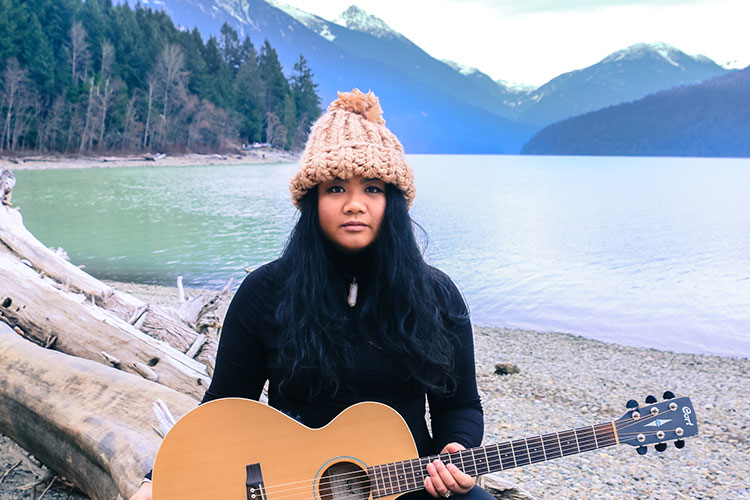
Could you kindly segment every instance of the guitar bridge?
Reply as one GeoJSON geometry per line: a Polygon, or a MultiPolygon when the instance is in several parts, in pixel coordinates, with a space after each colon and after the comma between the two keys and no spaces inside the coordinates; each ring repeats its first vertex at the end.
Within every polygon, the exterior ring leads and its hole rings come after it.
{"type": "Polygon", "coordinates": [[[247,500],[265,500],[265,495],[264,486],[260,464],[260,463],[246,465],[246,488],[247,500]]]}

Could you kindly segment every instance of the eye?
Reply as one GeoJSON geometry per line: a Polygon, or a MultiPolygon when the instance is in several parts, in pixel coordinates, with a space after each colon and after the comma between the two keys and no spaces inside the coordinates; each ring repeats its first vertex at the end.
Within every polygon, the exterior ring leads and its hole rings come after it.
{"type": "Polygon", "coordinates": [[[343,186],[337,185],[333,185],[326,189],[327,194],[328,193],[341,193],[345,192],[343,186]]]}
{"type": "Polygon", "coordinates": [[[380,187],[376,185],[370,185],[365,188],[365,192],[373,194],[384,193],[384,190],[380,187]]]}

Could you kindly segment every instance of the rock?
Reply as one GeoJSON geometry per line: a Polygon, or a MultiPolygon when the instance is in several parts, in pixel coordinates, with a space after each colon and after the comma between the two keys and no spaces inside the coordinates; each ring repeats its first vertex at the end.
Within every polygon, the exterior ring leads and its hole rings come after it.
{"type": "Polygon", "coordinates": [[[502,375],[508,375],[513,374],[520,373],[520,369],[516,365],[507,363],[496,363],[495,366],[495,374],[502,375]]]}

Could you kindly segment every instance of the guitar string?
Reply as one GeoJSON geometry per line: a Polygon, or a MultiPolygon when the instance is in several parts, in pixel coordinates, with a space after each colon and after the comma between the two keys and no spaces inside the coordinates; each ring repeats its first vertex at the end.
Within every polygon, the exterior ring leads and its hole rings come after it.
{"type": "MultiPolygon", "coordinates": [[[[423,482],[416,483],[419,476],[412,466],[416,464],[424,465],[439,457],[446,463],[458,463],[460,459],[459,452],[454,452],[452,457],[448,454],[444,454],[384,464],[381,466],[392,466],[395,470],[400,464],[406,475],[395,473],[396,477],[391,479],[391,490],[394,482],[398,485],[399,492],[403,481],[407,486],[406,490],[411,482],[421,485],[417,489],[421,489],[423,482]],[[411,473],[404,471],[407,464],[412,469],[411,473]]],[[[520,444],[526,444],[529,439],[541,439],[542,448],[536,447],[534,452],[529,451],[524,455],[528,456],[529,462],[524,459],[522,465],[527,465],[548,460],[543,445],[543,437],[552,435],[552,433],[519,440],[508,441],[495,445],[499,449],[493,455],[497,454],[497,459],[488,460],[485,467],[494,467],[507,461],[508,453],[518,454],[513,450],[513,443],[520,444]],[[502,459],[504,453],[506,458],[502,459]]],[[[318,489],[324,494],[335,487],[335,482],[347,481],[350,475],[352,480],[347,483],[347,487],[363,487],[372,483],[371,479],[365,470],[361,470],[331,475],[328,479],[330,486],[318,489]]],[[[567,439],[565,449],[573,449],[570,443],[576,443],[576,449],[585,448],[582,452],[604,447],[609,445],[598,446],[598,440],[609,440],[612,445],[616,444],[613,432],[598,436],[593,433],[596,426],[591,426],[592,436],[575,440],[567,439]],[[596,445],[592,448],[586,448],[592,444],[596,445]]],[[[315,479],[306,479],[298,481],[267,486],[266,491],[274,490],[275,493],[290,493],[285,496],[274,496],[274,500],[294,496],[294,490],[308,490],[315,485],[315,479]],[[300,482],[300,486],[282,489],[280,488],[293,485],[300,482]]],[[[618,435],[626,439],[639,434],[632,432],[621,432],[630,427],[651,419],[658,418],[659,414],[653,415],[649,413],[638,420],[630,420],[621,422],[615,421],[615,426],[618,430],[618,435]]],[[[561,455],[555,456],[549,460],[578,453],[564,454],[561,449],[561,455]]],[[[562,431],[563,434],[573,432],[573,438],[577,429],[562,431]]],[[[655,435],[658,431],[648,431],[643,435],[650,434],[655,435]]],[[[578,429],[588,431],[590,427],[583,427],[578,429]]],[[[386,471],[391,477],[395,471],[386,471]]],[[[611,424],[599,424],[607,427],[611,424]]],[[[562,450],[562,442],[558,445],[562,450]]],[[[666,415],[666,411],[660,415],[666,415]]],[[[426,473],[422,477],[428,477],[426,473]]]]}
{"type": "MultiPolygon", "coordinates": [[[[364,470],[360,470],[347,473],[336,474],[329,477],[329,481],[333,482],[346,480],[347,476],[359,477],[361,479],[364,474],[364,478],[359,480],[359,486],[372,484],[370,478],[364,470]]],[[[277,492],[280,493],[292,492],[293,490],[302,489],[309,491],[309,488],[314,485],[315,481],[310,479],[287,483],[282,483],[277,485],[266,487],[267,490],[277,488],[288,485],[290,486],[295,483],[306,483],[296,488],[289,488],[277,492]]],[[[531,439],[536,439],[536,437],[525,440],[518,440],[505,442],[498,445],[498,460],[495,460],[494,463],[487,463],[491,467],[502,463],[502,452],[499,447],[504,447],[508,449],[503,450],[508,457],[507,453],[513,452],[513,443],[522,443],[531,439]]],[[[585,448],[599,439],[605,439],[613,440],[614,436],[611,432],[606,435],[596,436],[592,433],[591,437],[577,440],[577,449],[581,446],[585,448]]],[[[651,415],[650,413],[636,421],[619,422],[619,426],[616,420],[615,427],[619,427],[621,431],[640,422],[658,417],[658,415],[651,415]]],[[[395,468],[399,465],[403,466],[407,464],[411,466],[413,462],[421,464],[426,464],[428,459],[431,461],[438,456],[425,457],[424,458],[391,463],[382,465],[390,465],[395,468]]],[[[401,474],[401,479],[398,478],[399,474],[396,474],[395,482],[399,484],[399,489],[402,481],[407,482],[407,486],[410,481],[415,481],[419,477],[413,473],[405,475],[401,474]]],[[[536,448],[535,453],[528,452],[529,463],[537,463],[543,461],[535,459],[541,459],[544,453],[544,448],[541,453],[538,452],[539,448],[536,448]]],[[[618,432],[618,434],[626,438],[630,435],[637,435],[637,433],[618,432]]],[[[442,454],[446,463],[451,463],[451,457],[447,454],[442,454]]],[[[350,482],[347,486],[358,486],[356,482],[350,482]]],[[[599,447],[597,442],[596,447],[589,449],[585,449],[582,451],[590,451],[599,447]]],[[[647,430],[646,434],[656,434],[657,431],[648,432],[647,430]]],[[[570,441],[566,441],[566,450],[570,445],[570,441]]],[[[563,431],[563,433],[576,431],[572,429],[568,431],[563,431]]],[[[583,427],[582,430],[588,430],[588,427],[583,427]]],[[[461,452],[453,452],[457,455],[461,452]]],[[[599,424],[606,426],[610,424],[599,424]]],[[[546,434],[545,436],[551,436],[551,434],[546,434]]],[[[453,461],[458,462],[454,457],[453,461]]],[[[322,493],[326,489],[321,489],[322,493]]],[[[610,443],[614,445],[615,441],[610,443]]],[[[525,463],[521,465],[529,465],[525,463]]],[[[544,436],[537,436],[540,438],[544,436]]],[[[569,456],[564,454],[562,456],[569,456]]],[[[427,477],[426,474],[422,476],[427,477]]],[[[420,487],[416,489],[422,489],[420,487]]]]}

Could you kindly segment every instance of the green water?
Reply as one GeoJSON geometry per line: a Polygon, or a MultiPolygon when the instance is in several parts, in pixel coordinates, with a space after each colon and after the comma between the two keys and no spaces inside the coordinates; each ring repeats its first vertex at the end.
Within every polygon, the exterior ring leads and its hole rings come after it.
{"type": "Polygon", "coordinates": [[[65,248],[73,262],[99,278],[155,284],[175,285],[178,275],[183,275],[187,286],[219,287],[230,277],[242,279],[245,268],[267,262],[277,256],[294,221],[295,212],[291,203],[283,203],[288,181],[296,168],[293,164],[263,165],[55,170],[16,172],[17,184],[13,198],[14,204],[21,208],[27,228],[47,245],[65,248]]]}

